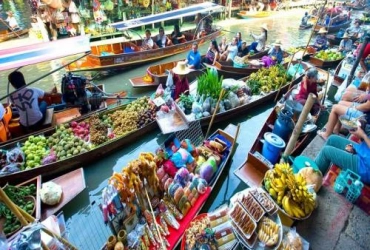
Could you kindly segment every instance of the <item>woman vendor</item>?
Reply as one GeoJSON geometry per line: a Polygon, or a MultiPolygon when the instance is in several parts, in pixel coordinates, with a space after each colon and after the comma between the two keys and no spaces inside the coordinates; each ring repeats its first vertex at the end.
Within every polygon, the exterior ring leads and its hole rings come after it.
{"type": "MultiPolygon", "coordinates": [[[[301,83],[300,89],[298,94],[295,96],[295,100],[304,105],[310,93],[314,94],[317,98],[318,97],[317,88],[318,76],[318,72],[316,68],[310,68],[307,72],[301,83]]],[[[321,106],[318,99],[316,99],[316,103],[314,103],[313,108],[312,106],[311,113],[312,115],[316,115],[318,112],[321,106]]]]}
{"type": "Polygon", "coordinates": [[[270,57],[279,64],[283,61],[283,52],[281,48],[282,45],[280,40],[277,40],[273,45],[274,47],[270,49],[269,54],[268,53],[269,57],[270,57]]]}
{"type": "Polygon", "coordinates": [[[254,51],[256,53],[264,50],[267,39],[267,37],[268,29],[266,24],[262,24],[261,27],[261,33],[260,35],[256,35],[251,32],[250,34],[253,38],[255,41],[251,44],[249,49],[250,51],[254,51]]]}
{"type": "Polygon", "coordinates": [[[318,50],[317,51],[323,50],[327,49],[327,45],[328,41],[327,36],[326,38],[327,30],[323,27],[319,30],[318,34],[320,34],[316,37],[315,42],[313,46],[314,47],[318,50]]]}
{"type": "Polygon", "coordinates": [[[187,66],[186,68],[186,63],[183,61],[179,61],[176,66],[176,67],[172,69],[173,74],[174,72],[173,79],[173,80],[175,88],[173,96],[173,99],[176,100],[180,97],[181,94],[188,94],[189,88],[189,83],[187,78],[187,74],[191,71],[190,70],[187,66]]]}
{"type": "Polygon", "coordinates": [[[315,162],[319,168],[322,173],[325,174],[329,167],[331,163],[332,163],[338,166],[343,170],[348,169],[360,175],[361,181],[367,184],[370,184],[370,139],[361,127],[360,125],[356,130],[349,132],[354,135],[359,139],[360,139],[360,143],[356,143],[350,140],[337,135],[333,135],[329,136],[324,146],[320,151],[318,155],[315,160],[315,162]]]}
{"type": "Polygon", "coordinates": [[[339,45],[338,51],[343,53],[347,53],[352,51],[353,48],[352,47],[353,43],[352,45],[352,40],[350,39],[349,38],[347,31],[343,36],[341,41],[339,45]]]}

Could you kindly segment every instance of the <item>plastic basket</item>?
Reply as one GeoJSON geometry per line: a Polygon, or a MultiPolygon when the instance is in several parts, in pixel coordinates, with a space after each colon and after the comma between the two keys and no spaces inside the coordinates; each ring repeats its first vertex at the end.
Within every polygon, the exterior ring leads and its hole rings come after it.
{"type": "Polygon", "coordinates": [[[347,187],[347,181],[342,173],[340,173],[336,179],[333,187],[335,192],[339,193],[343,193],[345,188],[347,187]]]}
{"type": "Polygon", "coordinates": [[[357,199],[358,199],[361,194],[362,189],[364,186],[363,182],[357,181],[350,185],[346,194],[346,198],[349,202],[354,203],[355,203],[357,199]]]}

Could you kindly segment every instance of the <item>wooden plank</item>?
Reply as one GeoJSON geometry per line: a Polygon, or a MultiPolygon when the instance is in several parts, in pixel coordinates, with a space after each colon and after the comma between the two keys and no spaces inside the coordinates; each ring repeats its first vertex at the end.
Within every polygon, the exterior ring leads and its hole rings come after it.
{"type": "Polygon", "coordinates": [[[57,205],[53,206],[42,204],[42,212],[41,219],[44,220],[50,216],[56,213],[64,207],[68,203],[86,188],[86,186],[83,168],[80,168],[75,170],[52,180],[51,181],[61,186],[63,190],[61,201],[57,205]]]}
{"type": "Polygon", "coordinates": [[[72,108],[64,111],[59,112],[54,114],[53,119],[53,126],[68,122],[82,115],[80,114],[79,109],[80,108],[72,108]]]}

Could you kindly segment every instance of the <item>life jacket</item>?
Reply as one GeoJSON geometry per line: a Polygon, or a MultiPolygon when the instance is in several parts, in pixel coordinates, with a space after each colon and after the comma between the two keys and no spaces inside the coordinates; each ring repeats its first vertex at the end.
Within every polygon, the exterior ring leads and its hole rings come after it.
{"type": "Polygon", "coordinates": [[[0,121],[0,142],[4,142],[8,140],[10,138],[10,134],[8,126],[9,122],[10,121],[12,117],[12,114],[11,107],[9,106],[5,108],[5,113],[3,117],[0,121]]]}

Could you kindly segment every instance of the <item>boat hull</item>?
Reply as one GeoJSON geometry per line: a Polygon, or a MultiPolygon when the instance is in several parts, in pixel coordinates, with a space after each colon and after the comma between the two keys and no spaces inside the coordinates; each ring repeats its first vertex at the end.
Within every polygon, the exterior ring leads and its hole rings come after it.
{"type": "Polygon", "coordinates": [[[338,25],[329,26],[329,27],[318,24],[317,23],[314,29],[315,32],[317,32],[321,29],[319,28],[324,28],[329,32],[327,33],[338,32],[340,29],[349,27],[351,23],[351,20],[348,20],[338,25]]]}
{"type": "Polygon", "coordinates": [[[188,31],[183,33],[187,35],[187,41],[179,44],[145,51],[140,51],[140,45],[141,41],[117,43],[101,45],[91,46],[92,53],[86,56],[86,58],[80,60],[70,65],[65,69],[72,72],[79,71],[104,70],[129,68],[133,66],[147,63],[158,60],[191,50],[192,43],[196,42],[200,45],[206,42],[216,38],[221,35],[221,29],[219,29],[214,32],[199,39],[191,39],[195,31],[188,31]],[[135,48],[135,52],[122,53],[128,49],[135,48]],[[103,53],[109,53],[106,55],[100,55],[103,53]]]}
{"type": "Polygon", "coordinates": [[[316,58],[312,56],[311,56],[309,60],[310,63],[317,67],[324,68],[332,68],[337,66],[343,59],[343,58],[338,60],[330,61],[326,61],[316,58]]]}
{"type": "Polygon", "coordinates": [[[240,12],[236,14],[241,18],[245,19],[254,18],[263,18],[268,17],[273,13],[266,11],[254,12],[244,11],[240,11],[240,12]]]}
{"type": "Polygon", "coordinates": [[[299,28],[300,30],[304,30],[312,28],[314,26],[311,24],[307,25],[300,25],[299,28]]]}
{"type": "Polygon", "coordinates": [[[10,32],[8,32],[4,34],[0,34],[0,42],[4,42],[11,39],[16,38],[19,36],[22,36],[28,33],[30,31],[27,29],[23,29],[21,30],[10,32]]]}

